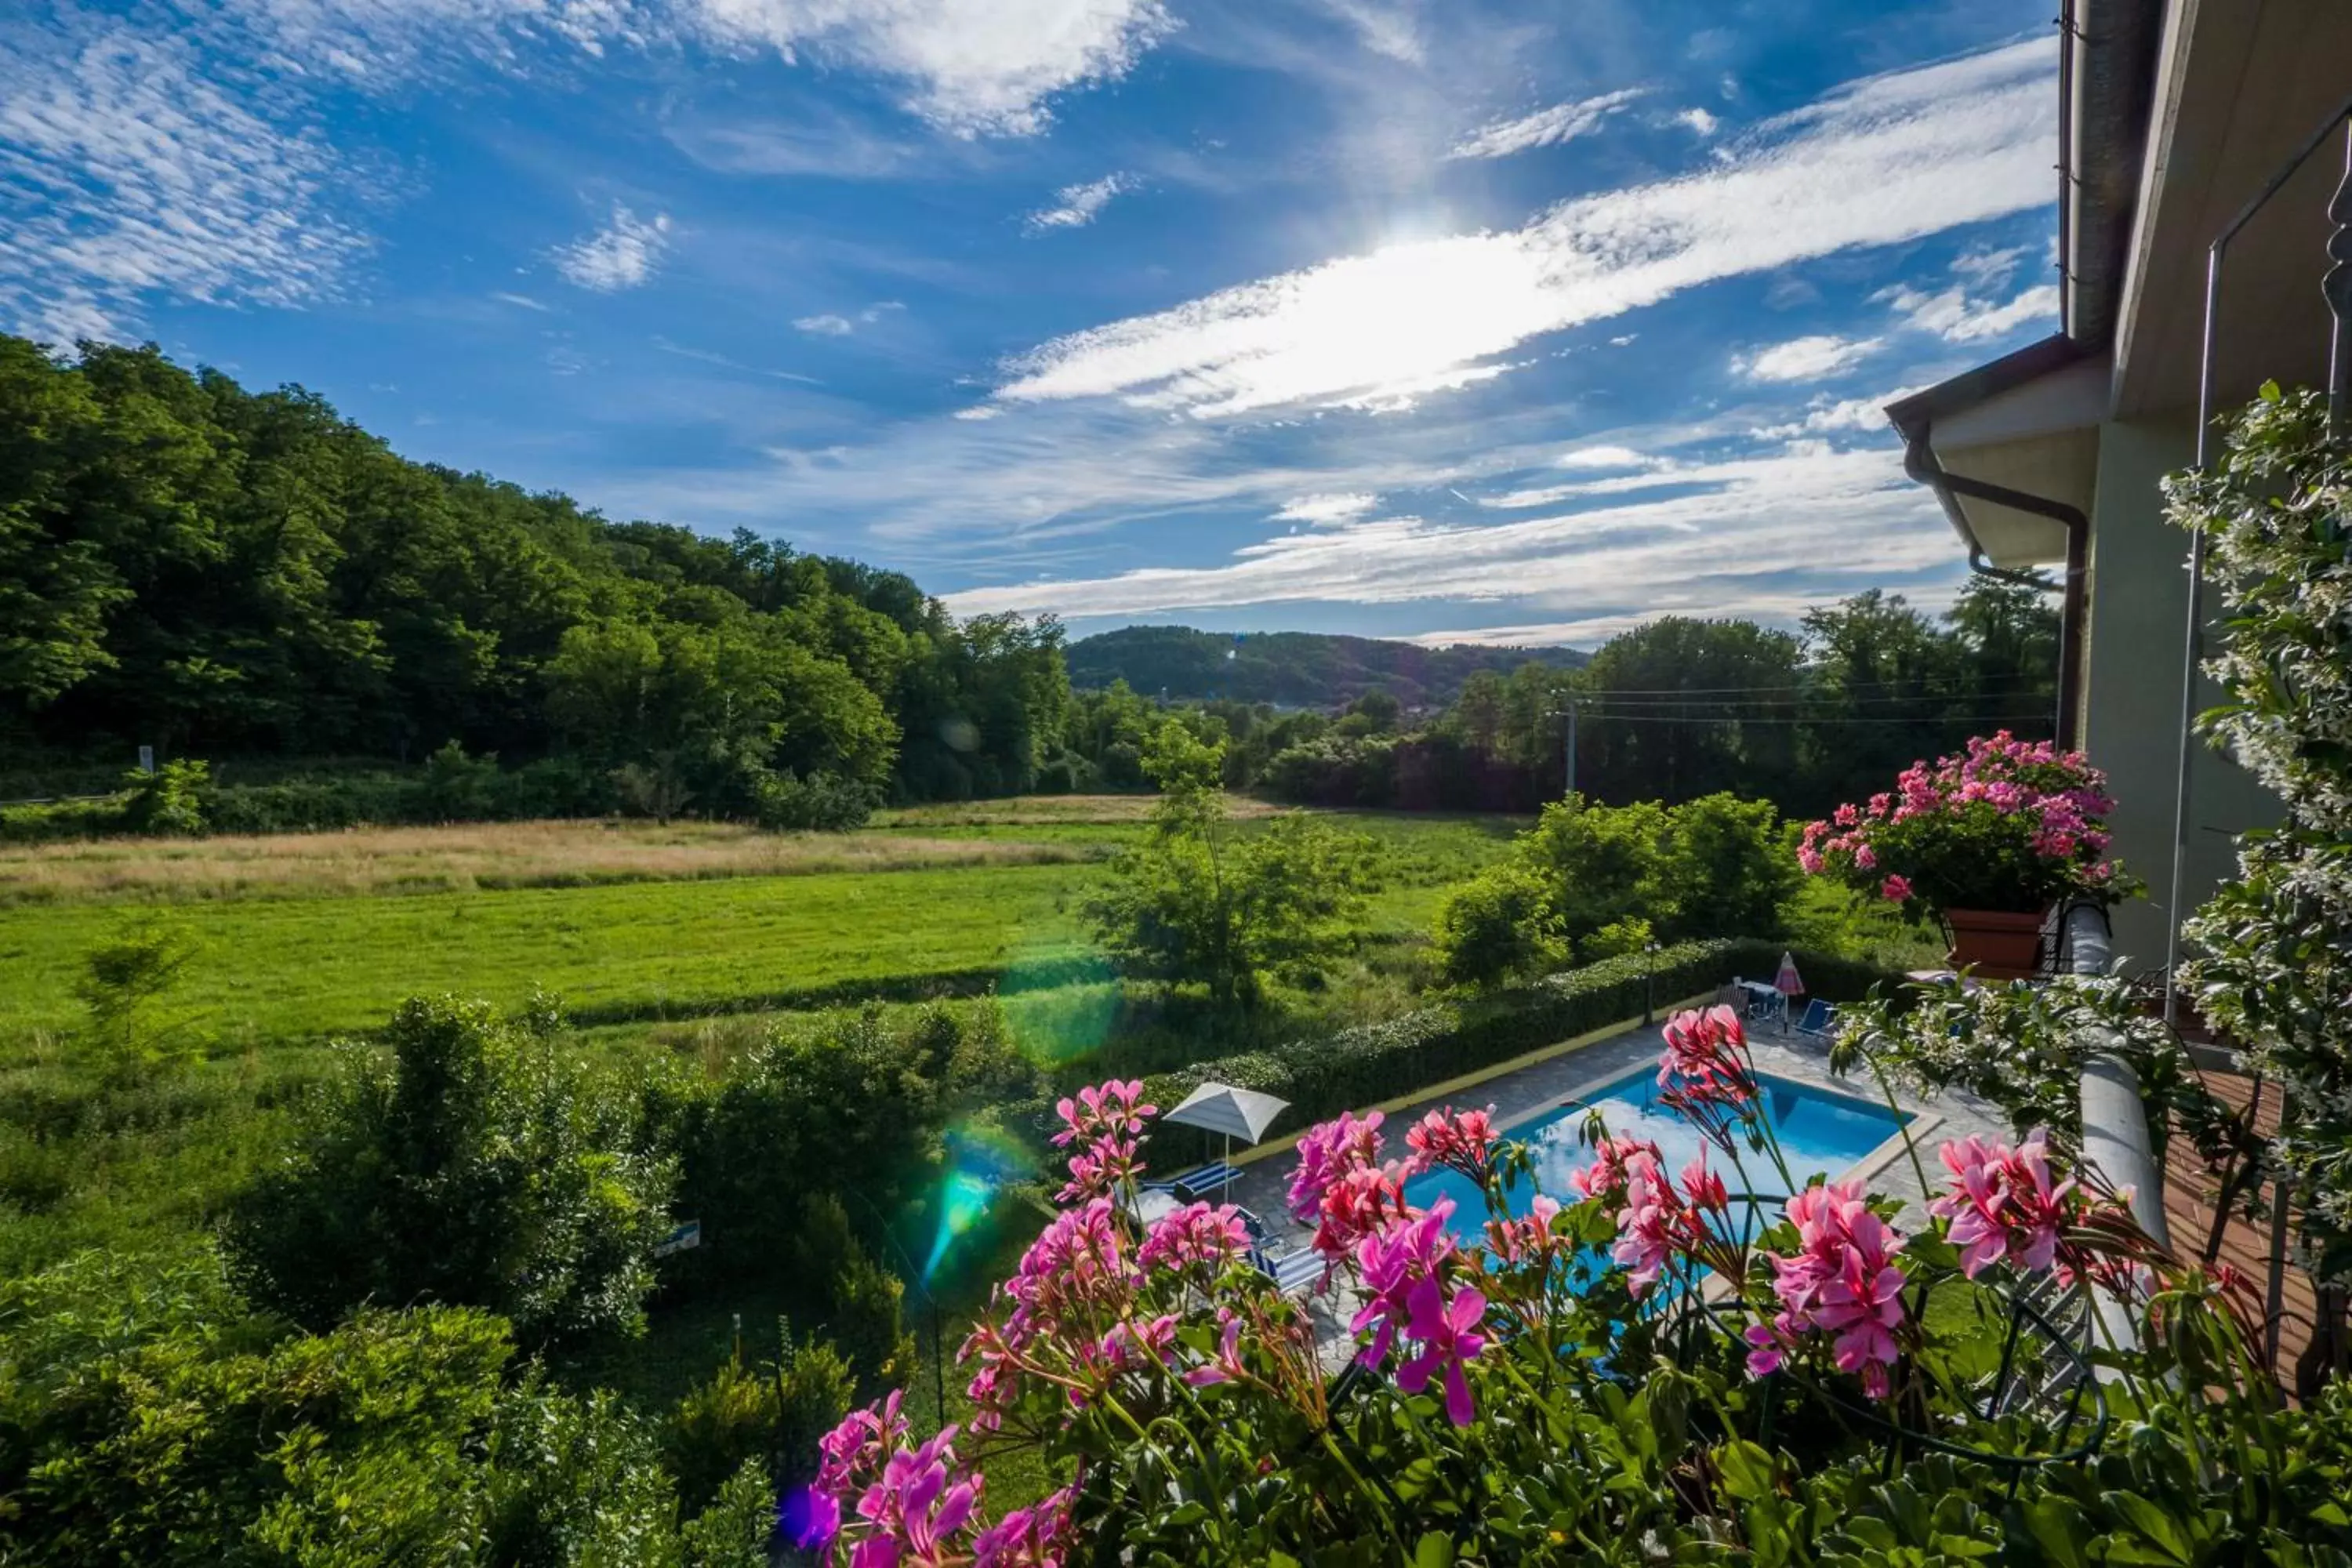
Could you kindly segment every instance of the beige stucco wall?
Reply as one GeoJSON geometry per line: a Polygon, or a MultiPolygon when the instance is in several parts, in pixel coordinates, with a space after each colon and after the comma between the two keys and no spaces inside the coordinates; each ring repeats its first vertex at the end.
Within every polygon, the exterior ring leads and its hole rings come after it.
{"type": "MultiPolygon", "coordinates": [[[[2158,484],[2163,476],[2194,460],[2193,420],[2110,423],[2102,427],[2092,536],[2084,742],[2093,762],[2107,772],[2116,801],[2114,851],[2150,886],[2148,897],[2118,909],[2114,921],[2117,952],[2135,969],[2160,965],[2165,956],[2178,768],[2189,536],[2164,520],[2158,484]]],[[[2234,869],[2233,835],[2276,819],[2275,801],[2231,762],[2200,742],[2192,764],[2183,908],[2189,913],[2234,869]]],[[[2219,689],[2200,678],[2200,710],[2220,700],[2219,689]]],[[[2210,618],[2220,607],[2209,586],[2204,607],[2210,618]]]]}

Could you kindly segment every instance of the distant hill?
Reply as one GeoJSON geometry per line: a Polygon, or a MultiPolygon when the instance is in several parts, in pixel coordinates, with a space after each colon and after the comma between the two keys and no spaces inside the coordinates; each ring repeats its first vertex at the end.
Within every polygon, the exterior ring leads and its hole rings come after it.
{"type": "Polygon", "coordinates": [[[1253,633],[1243,637],[1179,626],[1135,626],[1089,637],[1068,645],[1066,658],[1070,682],[1081,689],[1101,689],[1122,678],[1140,694],[1182,699],[1223,698],[1320,709],[1343,704],[1373,689],[1384,689],[1410,708],[1449,704],[1472,673],[1484,668],[1506,675],[1528,661],[1571,668],[1586,663],[1587,654],[1566,647],[1514,648],[1463,645],[1435,648],[1398,641],[1299,632],[1253,633]]]}

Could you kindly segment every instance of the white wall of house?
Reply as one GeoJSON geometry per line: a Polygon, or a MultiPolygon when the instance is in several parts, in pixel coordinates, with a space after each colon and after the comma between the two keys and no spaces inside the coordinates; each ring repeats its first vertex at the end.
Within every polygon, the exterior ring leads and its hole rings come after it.
{"type": "MultiPolygon", "coordinates": [[[[2089,609],[2083,742],[2093,763],[2107,772],[2116,803],[2114,852],[2150,886],[2147,898],[2119,908],[2114,919],[2116,952],[2135,969],[2162,964],[2172,912],[2168,907],[2174,843],[2189,536],[2164,518],[2160,483],[2165,475],[2191,465],[2195,451],[2193,417],[2108,423],[2101,427],[2089,565],[2089,609]]],[[[2235,874],[2234,834],[2276,820],[2277,802],[2231,760],[2199,742],[2193,758],[2181,915],[2191,914],[2217,886],[2235,874]]],[[[2200,677],[2200,710],[2221,700],[2219,688],[2200,677]]],[[[2220,606],[2209,584],[2205,605],[2209,618],[2220,606]]]]}

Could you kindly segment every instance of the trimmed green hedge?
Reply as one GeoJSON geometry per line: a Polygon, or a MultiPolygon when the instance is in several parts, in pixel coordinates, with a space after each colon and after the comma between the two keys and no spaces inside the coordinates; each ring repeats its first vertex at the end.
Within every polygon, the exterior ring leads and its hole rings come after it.
{"type": "MultiPolygon", "coordinates": [[[[1654,975],[1654,996],[1660,1005],[1714,989],[1737,975],[1769,979],[1777,970],[1782,944],[1751,940],[1712,940],[1675,943],[1651,956],[1629,955],[1551,975],[1533,984],[1467,1001],[1442,1003],[1387,1021],[1282,1047],[1207,1060],[1147,1079],[1147,1100],[1168,1109],[1203,1081],[1219,1081],[1269,1092],[1291,1102],[1277,1130],[1286,1133],[1349,1110],[1411,1094],[1642,1013],[1645,973],[1654,975]]],[[[1895,978],[1874,966],[1808,951],[1796,955],[1811,995],[1834,1002],[1859,999],[1875,983],[1895,978]]],[[[1155,1131],[1155,1165],[1170,1170],[1218,1152],[1222,1139],[1164,1124],[1155,1131]]]]}

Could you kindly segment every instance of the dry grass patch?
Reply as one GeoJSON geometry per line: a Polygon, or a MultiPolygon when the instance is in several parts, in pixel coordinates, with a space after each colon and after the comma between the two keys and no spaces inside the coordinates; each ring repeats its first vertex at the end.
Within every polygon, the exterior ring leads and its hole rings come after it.
{"type": "MultiPolygon", "coordinates": [[[[1147,821],[1160,800],[1155,794],[1028,796],[981,801],[929,805],[880,813],[873,819],[877,827],[924,828],[951,826],[1086,825],[1129,825],[1147,821]]],[[[1259,818],[1279,815],[1288,808],[1244,796],[1228,795],[1225,798],[1226,816],[1236,819],[1259,818]]]]}
{"type": "Polygon", "coordinates": [[[172,840],[111,839],[0,848],[0,903],[152,900],[185,901],[243,898],[463,891],[983,865],[1047,864],[1094,858],[1100,852],[1077,843],[1033,844],[991,839],[940,839],[887,834],[775,834],[730,824],[611,821],[541,821],[172,840]]]}

